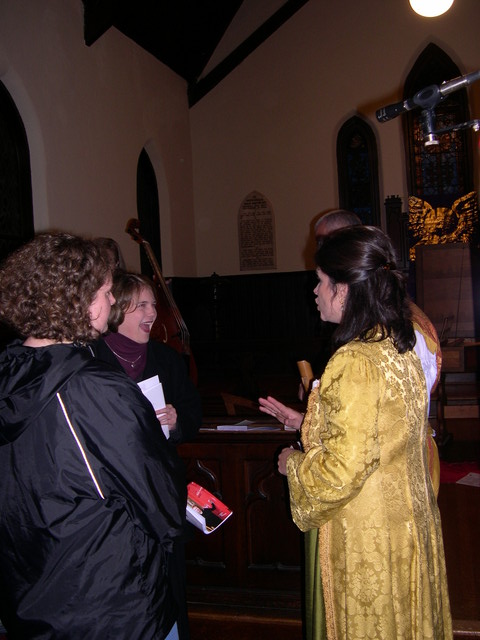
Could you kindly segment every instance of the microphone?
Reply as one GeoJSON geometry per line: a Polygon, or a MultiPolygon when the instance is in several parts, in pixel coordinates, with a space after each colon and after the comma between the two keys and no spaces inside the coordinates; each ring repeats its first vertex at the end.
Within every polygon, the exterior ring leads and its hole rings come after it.
{"type": "Polygon", "coordinates": [[[389,105],[386,106],[376,111],[376,117],[379,122],[386,122],[391,120],[395,118],[402,113],[413,109],[417,106],[412,99],[407,99],[407,100],[389,105]]]}
{"type": "Polygon", "coordinates": [[[414,97],[401,102],[388,105],[376,111],[376,117],[379,122],[386,122],[405,112],[421,106],[422,109],[430,109],[434,107],[446,96],[480,79],[480,70],[466,75],[458,77],[449,81],[446,81],[439,85],[431,85],[417,92],[414,97]]]}

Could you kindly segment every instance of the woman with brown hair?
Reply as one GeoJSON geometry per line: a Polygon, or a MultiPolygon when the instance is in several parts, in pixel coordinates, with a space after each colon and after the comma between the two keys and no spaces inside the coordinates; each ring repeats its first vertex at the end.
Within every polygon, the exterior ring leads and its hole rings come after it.
{"type": "MultiPolygon", "coordinates": [[[[157,418],[167,437],[172,456],[178,469],[177,478],[177,490],[186,508],[186,482],[184,464],[176,452],[176,445],[194,438],[198,432],[202,418],[200,396],[189,376],[186,365],[179,354],[166,344],[151,339],[150,333],[157,316],[156,299],[152,282],[143,275],[117,271],[113,277],[112,291],[116,301],[111,310],[108,323],[110,331],[94,344],[94,350],[98,358],[116,367],[137,383],[158,376],[166,406],[156,410],[157,418]]],[[[178,608],[177,622],[180,640],[189,640],[189,629],[186,602],[186,575],[183,540],[178,539],[174,546],[173,558],[174,568],[171,574],[171,581],[178,608]]]]}
{"type": "Polygon", "coordinates": [[[184,504],[177,490],[176,468],[152,407],[132,381],[95,358],[88,344],[105,332],[112,302],[111,271],[94,242],[66,234],[41,234],[7,258],[0,268],[0,318],[24,337],[7,346],[0,358],[0,616],[10,638],[78,639],[177,639],[176,625],[177,609],[169,578],[173,546],[182,533],[185,515],[184,504]]]}

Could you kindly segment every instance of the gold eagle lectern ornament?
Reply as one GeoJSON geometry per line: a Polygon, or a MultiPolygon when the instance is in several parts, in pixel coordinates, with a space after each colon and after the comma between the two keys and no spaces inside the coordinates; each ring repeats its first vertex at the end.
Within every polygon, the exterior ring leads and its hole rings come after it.
{"type": "Polygon", "coordinates": [[[472,191],[454,201],[450,208],[446,207],[433,207],[425,200],[413,196],[409,196],[409,225],[412,238],[412,245],[409,250],[409,257],[411,261],[415,260],[415,247],[422,244],[468,243],[473,239],[478,223],[478,205],[476,192],[472,191]]]}

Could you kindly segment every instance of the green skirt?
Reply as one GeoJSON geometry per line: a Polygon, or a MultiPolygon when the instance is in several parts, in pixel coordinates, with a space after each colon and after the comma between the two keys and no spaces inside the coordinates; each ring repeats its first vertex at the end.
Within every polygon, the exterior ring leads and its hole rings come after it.
{"type": "Polygon", "coordinates": [[[318,548],[318,529],[313,529],[305,533],[304,539],[305,549],[305,640],[327,640],[326,629],[325,612],[322,583],[321,569],[318,548]]]}

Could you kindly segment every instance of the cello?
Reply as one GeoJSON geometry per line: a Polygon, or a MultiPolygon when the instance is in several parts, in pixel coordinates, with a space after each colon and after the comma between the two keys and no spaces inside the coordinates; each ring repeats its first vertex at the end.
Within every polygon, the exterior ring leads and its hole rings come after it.
{"type": "Polygon", "coordinates": [[[144,249],[154,274],[155,293],[159,304],[157,311],[157,317],[152,327],[151,335],[152,339],[168,344],[185,358],[188,364],[190,377],[196,385],[198,381],[198,374],[195,362],[190,349],[190,334],[176,303],[165,280],[150,243],[140,235],[139,220],[131,218],[127,223],[125,231],[144,249]]]}

